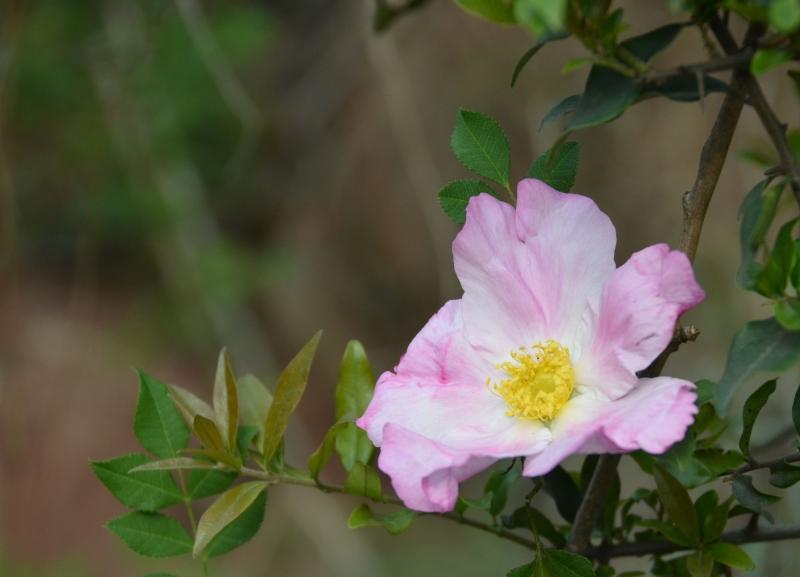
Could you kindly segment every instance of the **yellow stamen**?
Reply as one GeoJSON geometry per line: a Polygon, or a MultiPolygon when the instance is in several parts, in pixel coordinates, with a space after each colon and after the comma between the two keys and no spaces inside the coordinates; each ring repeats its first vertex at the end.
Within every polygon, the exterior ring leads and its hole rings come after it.
{"type": "Polygon", "coordinates": [[[487,378],[487,385],[492,391],[506,399],[509,409],[505,415],[529,419],[551,420],[560,411],[570,398],[575,382],[575,376],[568,350],[553,339],[538,343],[526,351],[524,347],[516,351],[511,351],[510,356],[516,363],[509,361],[499,364],[496,368],[505,371],[511,377],[494,384],[487,378]]]}

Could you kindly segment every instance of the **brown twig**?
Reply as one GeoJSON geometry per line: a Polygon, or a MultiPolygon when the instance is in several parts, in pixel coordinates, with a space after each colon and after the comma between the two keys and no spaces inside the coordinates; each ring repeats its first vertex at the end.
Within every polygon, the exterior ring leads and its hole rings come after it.
{"type": "Polygon", "coordinates": [[[679,66],[675,68],[660,70],[652,70],[638,79],[638,82],[644,84],[662,84],[668,81],[680,78],[702,76],[709,73],[744,68],[748,67],[755,52],[751,50],[747,50],[734,54],[724,56],[693,64],[679,66]]]}
{"type": "Polygon", "coordinates": [[[710,135],[705,144],[701,156],[694,187],[683,196],[683,228],[678,248],[688,255],[690,261],[694,261],[705,216],[718,181],[744,104],[742,96],[749,73],[745,70],[738,69],[734,71],[731,84],[732,88],[727,94],[710,135]]]}
{"type": "Polygon", "coordinates": [[[590,545],[591,534],[605,506],[607,494],[615,475],[621,456],[617,454],[607,454],[600,456],[585,496],[578,510],[566,548],[573,553],[583,554],[590,545]]]}
{"type": "MultiPolygon", "coordinates": [[[[798,204],[800,204],[800,169],[787,138],[785,125],[780,122],[766,99],[757,80],[748,71],[744,83],[744,88],[752,105],[767,133],[781,161],[780,170],[790,178],[790,184],[798,204]]],[[[740,52],[736,43],[726,24],[716,16],[710,23],[712,31],[728,56],[734,56],[740,52]]],[[[756,36],[764,31],[763,26],[752,26],[745,40],[745,45],[758,42],[756,36]]]]}
{"type": "MultiPolygon", "coordinates": [[[[603,556],[610,558],[632,556],[661,555],[679,551],[692,549],[664,540],[616,544],[608,548],[595,547],[588,549],[584,555],[592,560],[603,556]]],[[[767,527],[747,527],[740,529],[726,532],[721,536],[720,541],[737,545],[749,543],[786,540],[800,537],[800,524],[790,524],[767,527]]]]}
{"type": "MultiPolygon", "coordinates": [[[[749,73],[746,69],[736,68],[733,74],[731,91],[727,93],[714,126],[702,152],[695,184],[683,197],[683,228],[678,248],[694,261],[705,216],[720,175],[745,101],[742,96],[749,73]]],[[[602,511],[602,505],[619,461],[619,456],[605,455],[600,459],[574,524],[568,547],[572,552],[581,553],[589,546],[591,533],[602,511]]],[[[670,354],[676,350],[679,343],[671,343],[647,369],[639,374],[643,377],[655,377],[660,373],[670,354]]],[[[748,37],[753,34],[751,26],[748,37]]]]}
{"type": "Polygon", "coordinates": [[[760,462],[751,459],[750,462],[744,464],[739,467],[725,470],[717,475],[720,477],[732,476],[734,477],[756,470],[768,468],[771,469],[784,463],[791,463],[800,461],[800,452],[791,455],[767,461],[760,462]]]}

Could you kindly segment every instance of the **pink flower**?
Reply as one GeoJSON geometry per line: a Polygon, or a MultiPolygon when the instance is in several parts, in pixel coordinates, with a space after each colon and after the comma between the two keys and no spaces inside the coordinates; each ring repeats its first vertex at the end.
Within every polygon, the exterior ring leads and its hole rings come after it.
{"type": "Polygon", "coordinates": [[[463,299],[447,302],[417,335],[395,369],[380,376],[371,404],[358,423],[380,449],[379,467],[390,476],[396,492],[410,509],[441,513],[452,509],[458,496],[458,484],[502,458],[525,456],[524,476],[545,475],[570,454],[619,453],[640,449],[659,454],[683,438],[697,411],[693,383],[669,377],[639,379],[635,374],[648,366],[670,342],[678,316],[704,299],[686,255],[660,243],[636,253],[619,269],[614,262],[616,232],[608,217],[588,197],[559,193],[540,181],[529,179],[519,183],[517,209],[486,194],[470,199],[465,226],[453,243],[455,269],[464,291],[463,299]]]}

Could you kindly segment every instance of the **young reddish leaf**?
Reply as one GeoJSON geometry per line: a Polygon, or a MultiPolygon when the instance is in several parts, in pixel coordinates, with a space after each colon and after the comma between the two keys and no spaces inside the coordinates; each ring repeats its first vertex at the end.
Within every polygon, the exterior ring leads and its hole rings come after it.
{"type": "Polygon", "coordinates": [[[259,496],[268,487],[268,483],[260,481],[253,481],[239,485],[223,494],[207,509],[199,521],[194,546],[192,553],[194,557],[200,555],[212,539],[248,509],[259,496]]]}
{"type": "Polygon", "coordinates": [[[201,415],[195,415],[194,420],[193,428],[200,440],[207,449],[220,452],[225,452],[224,442],[217,426],[212,420],[206,418],[201,415]]]}
{"type": "Polygon", "coordinates": [[[264,461],[269,462],[279,445],[292,415],[300,400],[306,386],[310,368],[322,331],[318,331],[312,338],[286,367],[279,378],[274,398],[266,418],[264,429],[264,437],[261,449],[264,461]]]}
{"type": "Polygon", "coordinates": [[[261,447],[263,442],[263,430],[272,401],[272,395],[261,381],[249,373],[237,379],[237,386],[239,398],[239,412],[241,421],[245,425],[258,427],[258,431],[254,441],[257,447],[261,447]]]}
{"type": "Polygon", "coordinates": [[[217,425],[222,438],[224,449],[229,453],[235,452],[239,417],[239,404],[236,383],[226,351],[222,349],[219,356],[213,395],[213,407],[217,425]]]}
{"type": "Polygon", "coordinates": [[[175,385],[168,385],[172,397],[172,401],[181,414],[184,420],[189,427],[193,429],[195,415],[201,415],[210,420],[214,420],[214,414],[213,410],[206,402],[187,390],[175,385]]]}
{"type": "Polygon", "coordinates": [[[155,461],[143,464],[131,469],[128,473],[133,473],[145,471],[188,469],[213,469],[216,467],[215,463],[209,461],[193,459],[188,457],[178,457],[174,458],[155,461]]]}

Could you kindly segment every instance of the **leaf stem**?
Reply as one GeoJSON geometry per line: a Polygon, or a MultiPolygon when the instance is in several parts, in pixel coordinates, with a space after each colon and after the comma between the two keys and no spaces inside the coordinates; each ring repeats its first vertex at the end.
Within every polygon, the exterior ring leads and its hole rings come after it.
{"type": "MultiPolygon", "coordinates": [[[[192,500],[187,491],[185,480],[182,469],[177,469],[180,487],[184,497],[184,499],[192,532],[193,541],[197,533],[197,525],[192,505],[192,500]]],[[[203,577],[208,577],[207,559],[202,556],[201,562],[203,577]]]]}
{"type": "MultiPolygon", "coordinates": [[[[536,546],[535,542],[511,531],[459,515],[451,511],[439,514],[433,513],[421,513],[421,515],[434,516],[495,535],[500,538],[514,542],[527,548],[535,550],[536,546]]],[[[334,493],[345,494],[344,487],[329,485],[305,479],[283,475],[277,475],[243,466],[240,472],[242,475],[262,480],[276,484],[285,484],[317,489],[326,493],[334,493]]],[[[374,501],[404,507],[404,503],[400,499],[387,495],[382,495],[380,499],[371,499],[374,501]]]]}

